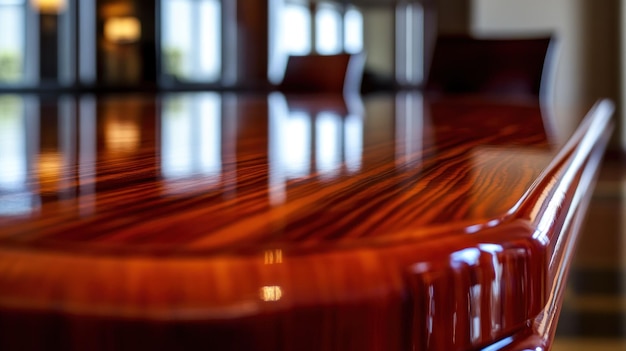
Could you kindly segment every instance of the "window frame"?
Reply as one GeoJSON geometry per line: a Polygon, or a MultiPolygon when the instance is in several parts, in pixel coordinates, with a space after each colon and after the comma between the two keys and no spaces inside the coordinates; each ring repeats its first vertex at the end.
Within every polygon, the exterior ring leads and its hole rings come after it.
{"type": "MultiPolygon", "coordinates": [[[[21,50],[23,57],[22,79],[14,82],[0,82],[0,92],[33,91],[68,90],[80,86],[78,75],[79,69],[78,37],[82,34],[78,31],[78,0],[67,0],[62,12],[53,14],[41,13],[34,8],[30,0],[15,0],[0,3],[0,7],[5,6],[18,6],[23,14],[23,42],[21,50]],[[40,66],[42,55],[40,51],[42,37],[40,32],[46,21],[51,24],[56,26],[56,32],[54,36],[56,43],[57,64],[56,71],[56,79],[45,79],[41,77],[40,66]]],[[[87,7],[83,5],[88,0],[80,0],[81,7],[87,7]]]]}
{"type": "MultiPolygon", "coordinates": [[[[214,80],[199,81],[189,80],[181,80],[169,75],[165,68],[164,41],[164,20],[163,15],[164,3],[168,1],[180,1],[178,0],[160,0],[156,2],[156,19],[155,23],[157,29],[155,34],[156,42],[156,46],[157,84],[160,89],[170,91],[204,89],[221,90],[236,83],[236,47],[234,43],[236,36],[236,23],[229,19],[234,18],[236,9],[234,1],[212,0],[219,4],[220,32],[218,35],[218,47],[220,48],[218,77],[214,80]]],[[[200,6],[199,2],[207,0],[186,0],[195,3],[195,6],[200,6]]],[[[197,25],[202,25],[199,21],[197,25]]]]}
{"type": "Polygon", "coordinates": [[[37,83],[35,79],[38,75],[38,68],[36,64],[37,61],[34,56],[38,57],[39,52],[33,52],[36,47],[33,43],[38,43],[38,38],[39,22],[35,20],[35,16],[34,11],[29,4],[29,0],[0,1],[0,10],[4,7],[10,7],[18,10],[22,18],[21,41],[18,53],[22,55],[20,62],[21,66],[20,78],[16,81],[0,81],[0,89],[23,88],[31,86],[37,83]],[[33,72],[36,68],[37,72],[33,72]]]}

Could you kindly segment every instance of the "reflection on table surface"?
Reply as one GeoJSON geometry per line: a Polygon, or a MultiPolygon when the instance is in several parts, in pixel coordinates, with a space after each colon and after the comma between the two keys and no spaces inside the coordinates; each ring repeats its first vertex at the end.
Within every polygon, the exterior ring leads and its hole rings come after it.
{"type": "Polygon", "coordinates": [[[31,97],[9,95],[0,97],[0,271],[0,321],[11,321],[11,329],[0,331],[7,342],[20,343],[24,338],[16,330],[30,330],[34,344],[92,343],[84,335],[108,336],[121,329],[126,335],[111,344],[160,346],[203,341],[215,348],[274,350],[333,349],[476,349],[485,345],[523,342],[529,332],[540,337],[535,341],[549,346],[550,334],[544,330],[561,295],[555,292],[564,272],[559,262],[569,254],[571,233],[608,135],[610,103],[593,113],[565,147],[554,141],[550,122],[534,101],[500,101],[474,96],[432,98],[411,92],[354,99],[326,96],[243,95],[199,92],[156,95],[31,97]],[[53,340],[45,335],[58,316],[82,329],[76,332],[61,328],[53,340]],[[14,327],[36,323],[40,328],[14,327]]]}
{"type": "MultiPolygon", "coordinates": [[[[211,207],[212,223],[187,227],[192,242],[209,232],[215,232],[239,218],[252,218],[262,212],[271,216],[256,228],[247,227],[257,239],[282,241],[307,240],[311,235],[295,224],[312,217],[331,227],[322,238],[356,237],[388,235],[407,225],[427,225],[446,222],[451,218],[471,223],[502,215],[512,208],[517,198],[495,200],[471,187],[482,184],[477,179],[506,170],[519,173],[519,177],[502,178],[503,185],[522,194],[557,150],[536,103],[499,103],[481,99],[429,100],[416,91],[367,98],[326,96],[243,95],[202,92],[165,94],[158,96],[61,96],[57,98],[7,95],[0,97],[0,166],[0,225],[5,227],[3,239],[29,240],[25,232],[40,231],[36,237],[65,241],[70,227],[44,228],[45,217],[83,224],[91,216],[106,218],[109,211],[118,211],[117,217],[133,212],[135,222],[148,220],[148,202],[155,214],[167,214],[211,207]],[[350,220],[359,221],[383,206],[394,208],[412,198],[431,196],[442,190],[458,193],[454,204],[457,214],[437,214],[424,209],[410,218],[369,223],[367,228],[351,229],[350,220]],[[444,163],[456,157],[454,168],[444,163]],[[295,205],[285,212],[276,208],[295,205]],[[342,226],[329,225],[341,218],[342,226]],[[175,206],[174,199],[184,199],[175,206]],[[124,205],[129,212],[118,209],[124,205]]],[[[111,224],[88,229],[113,236],[120,227],[111,224]]],[[[149,231],[165,233],[169,227],[158,225],[149,231]]]]}

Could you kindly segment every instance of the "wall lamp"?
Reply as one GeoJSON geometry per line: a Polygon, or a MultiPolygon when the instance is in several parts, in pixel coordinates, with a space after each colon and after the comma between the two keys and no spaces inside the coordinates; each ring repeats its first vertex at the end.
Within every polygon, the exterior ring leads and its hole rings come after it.
{"type": "Polygon", "coordinates": [[[30,3],[33,8],[42,14],[58,14],[64,11],[67,6],[67,0],[31,0],[30,3]]]}
{"type": "Polygon", "coordinates": [[[136,42],[141,38],[141,26],[140,22],[136,17],[128,16],[124,16],[122,17],[111,17],[106,20],[104,26],[104,36],[109,41],[118,44],[126,44],[136,42]]]}

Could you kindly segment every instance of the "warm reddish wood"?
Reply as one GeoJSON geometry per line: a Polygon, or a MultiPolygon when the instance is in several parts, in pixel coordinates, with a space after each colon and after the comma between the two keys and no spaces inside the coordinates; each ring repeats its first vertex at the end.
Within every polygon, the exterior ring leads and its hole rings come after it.
{"type": "MultiPolygon", "coordinates": [[[[306,103],[290,104],[280,95],[246,96],[201,93],[164,96],[66,99],[54,124],[30,115],[16,132],[27,136],[23,152],[29,166],[21,184],[1,188],[0,225],[0,348],[109,349],[172,349],[195,345],[218,350],[473,350],[507,337],[517,340],[528,334],[544,346],[551,343],[552,319],[541,320],[543,312],[558,312],[560,286],[594,175],[609,134],[610,103],[599,104],[565,145],[557,144],[546,132],[544,119],[534,101],[504,102],[475,97],[425,99],[415,94],[367,98],[363,111],[345,108],[341,100],[315,101],[315,115],[306,116],[306,103]],[[10,207],[25,197],[31,200],[26,208],[10,207]],[[283,114],[295,106],[291,117],[283,114]]],[[[55,110],[56,101],[42,101],[42,105],[55,110]]]]}

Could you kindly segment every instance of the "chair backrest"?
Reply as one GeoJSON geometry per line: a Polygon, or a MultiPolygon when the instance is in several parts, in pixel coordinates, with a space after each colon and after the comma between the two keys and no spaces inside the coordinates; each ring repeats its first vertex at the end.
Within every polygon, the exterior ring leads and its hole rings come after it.
{"type": "Polygon", "coordinates": [[[539,97],[549,92],[542,92],[551,76],[549,61],[551,57],[549,53],[552,37],[546,37],[527,39],[480,39],[467,36],[442,36],[437,39],[426,84],[426,90],[445,93],[484,93],[496,95],[533,96],[539,97]]]}
{"type": "Polygon", "coordinates": [[[316,55],[294,56],[289,56],[285,71],[284,77],[279,86],[280,90],[286,93],[335,93],[350,94],[359,92],[364,67],[365,57],[364,53],[354,54],[316,55]]]}

